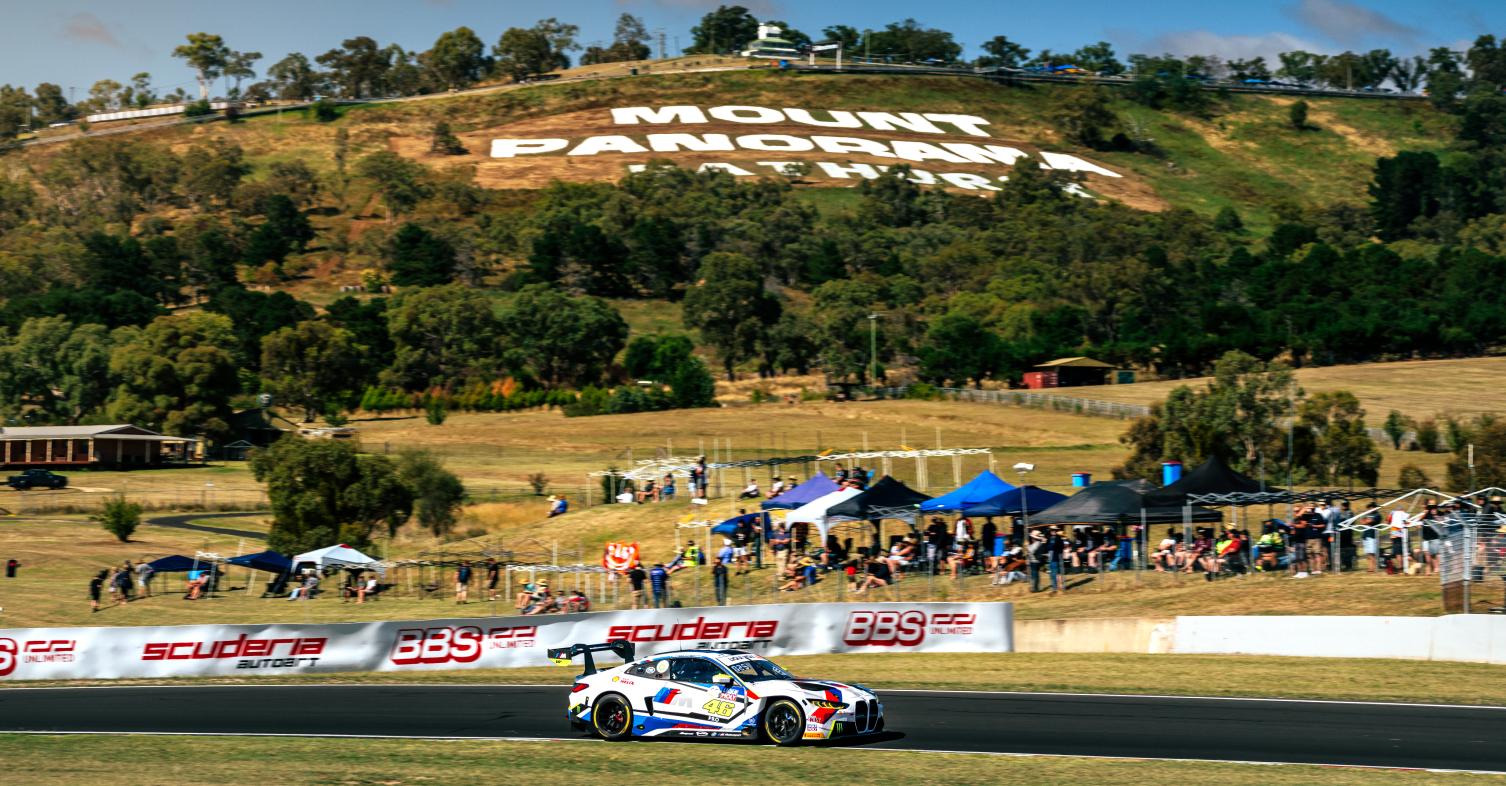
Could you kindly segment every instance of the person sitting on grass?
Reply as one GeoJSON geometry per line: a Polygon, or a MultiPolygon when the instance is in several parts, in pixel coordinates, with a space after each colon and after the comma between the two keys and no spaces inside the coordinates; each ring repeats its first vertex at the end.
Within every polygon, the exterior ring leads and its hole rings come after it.
{"type": "Polygon", "coordinates": [[[688,553],[687,548],[683,547],[678,550],[676,555],[670,562],[665,565],[666,570],[671,574],[694,566],[694,561],[688,553]]]}
{"type": "MultiPolygon", "coordinates": [[[[309,571],[306,576],[301,586],[295,588],[289,595],[289,600],[308,600],[317,592],[320,582],[320,578],[317,571],[309,571]]],[[[191,600],[198,595],[191,595],[191,600]]],[[[198,588],[203,588],[201,583],[198,588]]]]}
{"type": "Polygon", "coordinates": [[[660,488],[660,501],[674,500],[676,493],[676,485],[675,480],[672,474],[666,474],[663,478],[660,488]]]}
{"type": "Polygon", "coordinates": [[[1028,577],[1025,571],[1028,564],[1024,548],[1018,539],[1012,539],[1004,553],[996,562],[993,584],[998,585],[1005,585],[1018,581],[1027,581],[1028,577]]]}
{"type": "Polygon", "coordinates": [[[893,581],[897,582],[903,578],[903,572],[905,568],[909,567],[916,557],[916,545],[913,536],[907,536],[892,545],[887,562],[893,581]]]}
{"type": "Polygon", "coordinates": [[[952,578],[955,580],[959,578],[961,572],[971,567],[976,561],[976,547],[972,541],[956,544],[955,550],[948,561],[952,578]]]}
{"type": "Polygon", "coordinates": [[[650,501],[658,502],[658,491],[654,480],[650,479],[645,481],[641,489],[636,492],[636,502],[640,504],[650,501]]]}
{"type": "Polygon", "coordinates": [[[565,514],[568,510],[568,502],[563,496],[549,496],[550,507],[547,516],[550,518],[565,514]]]}
{"type": "Polygon", "coordinates": [[[379,589],[377,577],[373,574],[364,581],[359,583],[356,589],[356,604],[364,603],[367,597],[376,595],[379,589]]]}
{"type": "Polygon", "coordinates": [[[858,593],[864,592],[869,589],[887,586],[891,583],[891,572],[886,562],[882,559],[874,558],[867,563],[867,575],[861,578],[858,586],[854,591],[858,593]]]}
{"type": "Polygon", "coordinates": [[[751,479],[743,491],[739,494],[738,499],[759,499],[761,495],[756,479],[751,479]]]}
{"type": "Polygon", "coordinates": [[[577,589],[573,591],[569,597],[565,600],[565,612],[570,613],[576,613],[590,611],[590,601],[582,591],[577,589]]]}
{"type": "Polygon", "coordinates": [[[529,605],[522,610],[522,615],[535,615],[549,612],[557,608],[557,600],[551,595],[548,583],[539,583],[537,590],[529,595],[529,605]]]}
{"type": "Polygon", "coordinates": [[[515,599],[515,609],[520,611],[526,608],[531,604],[533,595],[536,589],[536,585],[530,582],[523,584],[522,588],[518,593],[515,599]]]}

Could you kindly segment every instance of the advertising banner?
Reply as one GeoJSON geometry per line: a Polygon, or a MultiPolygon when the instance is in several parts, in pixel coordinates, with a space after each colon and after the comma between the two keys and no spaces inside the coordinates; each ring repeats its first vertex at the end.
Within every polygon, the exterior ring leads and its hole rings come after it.
{"type": "Polygon", "coordinates": [[[549,666],[544,650],[583,642],[634,641],[639,655],[695,648],[745,649],[769,656],[859,652],[1012,652],[1012,605],[1008,603],[827,603],[684,608],[520,617],[495,617],[307,625],[294,624],[0,629],[0,680],[147,678],[368,671],[549,666]]]}

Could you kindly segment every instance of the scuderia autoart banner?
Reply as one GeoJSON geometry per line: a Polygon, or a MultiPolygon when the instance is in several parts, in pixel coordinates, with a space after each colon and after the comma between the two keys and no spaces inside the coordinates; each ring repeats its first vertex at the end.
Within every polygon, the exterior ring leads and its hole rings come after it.
{"type": "Polygon", "coordinates": [[[0,680],[91,679],[268,675],[323,672],[548,666],[545,649],[581,642],[634,641],[640,654],[695,648],[745,649],[771,656],[855,652],[1012,652],[1012,606],[1008,603],[829,603],[687,608],[523,617],[468,618],[317,625],[216,625],[160,627],[0,629],[0,680]]]}

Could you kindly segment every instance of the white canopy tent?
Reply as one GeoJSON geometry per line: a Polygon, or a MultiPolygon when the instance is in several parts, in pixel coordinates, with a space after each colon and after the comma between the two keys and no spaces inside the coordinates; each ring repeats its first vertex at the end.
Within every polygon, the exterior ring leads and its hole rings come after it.
{"type": "Polygon", "coordinates": [[[789,512],[786,516],[785,521],[787,525],[793,525],[798,523],[815,524],[819,530],[821,542],[824,543],[828,530],[825,513],[830,508],[863,492],[859,489],[853,488],[844,488],[818,498],[804,505],[789,512]]]}
{"type": "Polygon", "coordinates": [[[348,567],[376,568],[380,562],[344,544],[340,544],[303,553],[294,557],[292,561],[295,568],[306,563],[313,563],[318,569],[348,567]]]}

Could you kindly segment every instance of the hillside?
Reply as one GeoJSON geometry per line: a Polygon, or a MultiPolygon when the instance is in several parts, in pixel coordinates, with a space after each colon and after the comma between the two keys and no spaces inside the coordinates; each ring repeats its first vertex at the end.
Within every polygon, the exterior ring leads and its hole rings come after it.
{"type": "MultiPolygon", "coordinates": [[[[1057,117],[1070,95],[1087,88],[1059,85],[1003,85],[971,78],[795,74],[753,71],[660,75],[523,86],[487,93],[409,102],[349,107],[338,122],[320,123],[293,113],[257,116],[238,123],[164,129],[135,135],[181,150],[190,143],[222,138],[242,146],[253,166],[296,159],[323,173],[333,168],[336,132],[348,130],[351,158],[379,149],[392,149],[439,169],[470,169],[479,185],[499,189],[538,188],[553,180],[616,179],[632,164],[658,158],[693,166],[710,160],[748,163],[765,159],[897,163],[865,155],[834,156],[818,152],[777,155],[755,151],[596,156],[555,153],[501,160],[488,157],[493,138],[581,137],[611,131],[610,108],[685,106],[805,107],[823,117],[826,110],[970,114],[986,119],[988,139],[953,132],[944,139],[1068,153],[1123,175],[1119,180],[1088,175],[1089,187],[1144,209],[1187,208],[1208,214],[1234,205],[1254,227],[1269,225],[1271,205],[1286,200],[1314,206],[1363,202],[1375,158],[1404,150],[1440,149],[1453,120],[1423,102],[1311,98],[1310,128],[1298,132],[1287,123],[1288,97],[1234,94],[1221,99],[1210,118],[1139,106],[1112,90],[1105,91],[1123,130],[1158,147],[1160,155],[1086,150],[1063,139],[1057,117]],[[434,122],[445,120],[471,153],[448,157],[427,152],[434,122]]],[[[796,128],[789,123],[746,126],[715,122],[650,130],[704,133],[850,133],[842,129],[796,128]]],[[[809,179],[814,190],[857,183],[823,178],[818,170],[809,179]]],[[[11,159],[11,165],[56,154],[55,146],[11,159]]],[[[931,139],[925,133],[879,132],[885,139],[931,139]]],[[[958,169],[957,165],[914,164],[917,168],[958,169]]],[[[615,130],[642,137],[642,127],[615,130]]],[[[849,132],[873,137],[873,129],[849,132]]]]}

